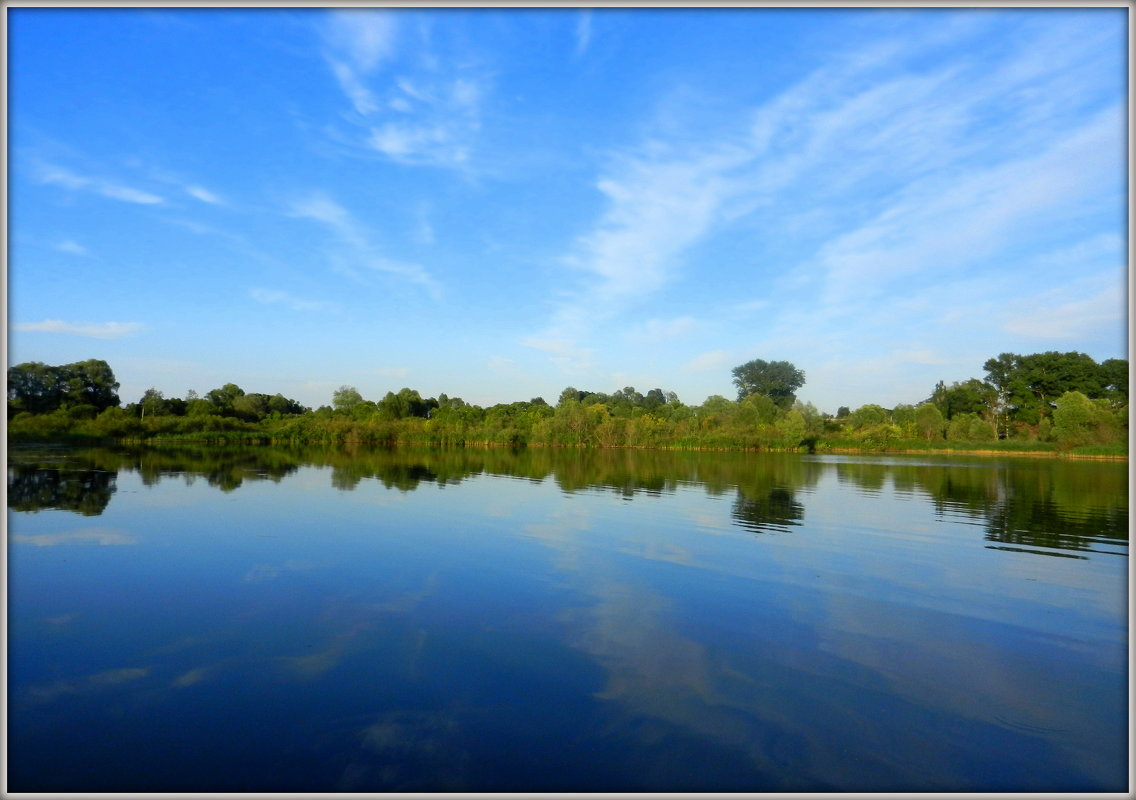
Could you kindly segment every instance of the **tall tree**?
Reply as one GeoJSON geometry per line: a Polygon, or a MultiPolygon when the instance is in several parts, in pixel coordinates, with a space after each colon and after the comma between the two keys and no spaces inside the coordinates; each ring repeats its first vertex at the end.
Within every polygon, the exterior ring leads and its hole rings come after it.
{"type": "Polygon", "coordinates": [[[787,361],[778,361],[768,362],[758,358],[736,367],[732,371],[734,384],[738,387],[738,401],[753,393],[769,397],[782,409],[790,409],[795,399],[795,393],[805,382],[805,373],[787,361]]]}
{"type": "Polygon", "coordinates": [[[115,378],[112,370],[106,361],[95,359],[88,360],[67,365],[62,368],[67,385],[67,390],[64,402],[65,406],[90,405],[102,410],[109,407],[119,405],[120,401],[117,391],[119,384],[115,378]]]}
{"type": "Polygon", "coordinates": [[[928,441],[942,438],[945,428],[945,420],[939,408],[934,403],[928,402],[917,407],[915,413],[916,417],[915,424],[921,435],[928,441]]]}
{"type": "Polygon", "coordinates": [[[145,391],[139,403],[140,416],[144,418],[148,416],[159,416],[166,413],[166,403],[163,393],[155,388],[151,387],[145,391]]]}
{"type": "Polygon", "coordinates": [[[948,421],[961,414],[976,414],[988,419],[993,418],[997,410],[998,393],[996,387],[988,383],[973,378],[963,382],[956,382],[947,387],[941,380],[937,385],[930,401],[938,407],[943,417],[948,421]]]}
{"type": "Polygon", "coordinates": [[[58,368],[39,362],[28,362],[8,367],[8,394],[10,414],[20,412],[41,413],[54,410],[59,407],[62,396],[58,368]]]}
{"type": "Polygon", "coordinates": [[[231,415],[233,412],[233,404],[236,399],[244,395],[245,391],[240,387],[233,383],[227,383],[221,387],[207,392],[206,397],[213,405],[225,415],[231,415]]]}
{"type": "Polygon", "coordinates": [[[1067,392],[1079,392],[1092,399],[1110,396],[1111,392],[1119,391],[1118,381],[1123,384],[1123,394],[1127,394],[1126,362],[1111,359],[1106,369],[1085,353],[1048,351],[1044,353],[1024,355],[1004,353],[984,363],[988,380],[997,390],[1004,411],[1011,420],[1035,424],[1043,417],[1050,416],[1058,398],[1067,392]]]}
{"type": "Polygon", "coordinates": [[[117,391],[119,386],[109,365],[103,360],[91,359],[54,367],[40,362],[29,362],[10,367],[8,371],[9,412],[27,411],[34,413],[45,413],[61,408],[70,408],[78,406],[92,406],[99,410],[119,405],[120,401],[117,391]]]}
{"type": "Polygon", "coordinates": [[[269,396],[262,393],[247,393],[233,399],[232,406],[234,415],[246,421],[255,422],[264,418],[269,412],[269,396]]]}
{"type": "Polygon", "coordinates": [[[1129,367],[1127,359],[1108,359],[1100,363],[1101,384],[1107,398],[1117,405],[1127,405],[1129,396],[1129,367]]]}
{"type": "Polygon", "coordinates": [[[342,385],[333,393],[332,404],[336,410],[345,411],[349,410],[363,401],[363,397],[354,386],[342,385]]]}

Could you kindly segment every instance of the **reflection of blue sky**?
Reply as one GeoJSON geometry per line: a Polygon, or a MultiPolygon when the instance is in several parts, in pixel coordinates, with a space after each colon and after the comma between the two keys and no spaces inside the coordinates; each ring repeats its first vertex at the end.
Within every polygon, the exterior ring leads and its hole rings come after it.
{"type": "MultiPolygon", "coordinates": [[[[544,639],[597,665],[603,678],[575,689],[601,710],[605,726],[592,731],[598,743],[638,754],[658,770],[687,752],[675,733],[734,754],[773,783],[806,774],[844,786],[873,779],[917,782],[921,774],[958,779],[990,762],[977,743],[981,738],[1060,768],[1072,761],[1087,775],[1108,774],[1110,721],[1094,717],[1101,697],[1124,697],[1109,683],[1123,674],[1125,562],[1114,556],[1074,562],[985,549],[981,530],[936,513],[928,499],[885,483],[873,498],[826,469],[812,490],[795,494],[805,510],[802,524],[779,536],[756,536],[731,520],[733,490],[714,497],[695,484],[628,502],[611,491],[562,492],[555,484],[475,476],[455,486],[402,492],[365,480],[352,492],[333,490],[329,471],[303,468],[280,483],[247,484],[234,493],[167,482],[192,499],[185,514],[155,515],[147,497],[121,491],[102,517],[108,531],[137,531],[135,548],[86,548],[65,568],[63,548],[25,548],[13,608],[71,637],[73,651],[42,645],[44,625],[15,629],[36,656],[20,656],[16,685],[24,699],[45,706],[100,692],[152,692],[158,705],[234,696],[234,688],[249,684],[275,698],[317,698],[357,708],[340,723],[355,749],[338,776],[340,790],[366,790],[410,761],[435,770],[450,756],[454,783],[477,772],[472,748],[488,719],[534,699],[468,676],[510,662],[533,672],[548,666],[525,649],[544,639]],[[445,694],[456,684],[495,710],[480,718],[445,694]],[[514,652],[480,643],[513,642],[514,652]]],[[[65,511],[14,517],[13,537],[57,536],[65,511]]],[[[1010,753],[1000,755],[1009,774],[1026,767],[1010,753]]],[[[571,690],[550,681],[547,702],[571,690]]]]}
{"type": "MultiPolygon", "coordinates": [[[[1087,566],[1012,554],[993,556],[964,524],[939,518],[926,498],[894,491],[888,480],[872,494],[828,471],[813,491],[797,495],[806,506],[804,525],[793,535],[753,543],[696,492],[640,500],[624,522],[621,506],[583,495],[555,503],[543,521],[526,525],[526,533],[557,550],[556,561],[595,602],[569,614],[578,647],[593,655],[610,673],[601,696],[636,714],[663,719],[749,753],[756,766],[772,769],[752,726],[778,719],[829,772],[855,784],[866,776],[833,742],[843,741],[839,726],[803,727],[791,723],[792,709],[744,688],[762,684],[761,674],[729,663],[727,646],[684,623],[683,596],[668,600],[645,581],[643,564],[610,558],[610,550],[644,561],[660,561],[750,585],[749,595],[775,607],[781,635],[767,657],[800,673],[832,684],[832,717],[856,733],[879,722],[854,694],[861,681],[847,665],[856,665],[891,694],[935,714],[1036,736],[1041,749],[1060,746],[1087,774],[1107,775],[1115,747],[1093,704],[1077,704],[1055,690],[1055,681],[1088,681],[1066,662],[1120,670],[1124,630],[1116,599],[1123,597],[1124,573],[1106,560],[1087,566]],[[602,538],[617,530],[616,546],[602,538]],[[1050,660],[1039,675],[1039,656],[1050,660]],[[742,711],[748,724],[730,715],[742,711]]],[[[894,776],[903,775],[906,762],[914,786],[928,756],[891,737],[887,745],[897,751],[894,776]]],[[[1097,690],[1115,688],[1111,679],[1097,675],[1097,690]]],[[[737,614],[743,606],[731,605],[722,614],[737,614]]]]}
{"type": "Polygon", "coordinates": [[[1095,619],[1114,614],[1127,582],[1124,559],[1105,555],[1075,564],[1068,560],[988,549],[974,517],[950,518],[937,515],[929,499],[898,492],[887,482],[877,497],[868,496],[849,486],[839,487],[831,473],[824,476],[825,488],[806,498],[805,540],[797,543],[808,549],[811,562],[828,576],[843,580],[842,591],[860,591],[875,596],[886,590],[894,601],[1046,630],[1077,630],[1088,635],[1095,619]],[[1070,626],[1069,614],[1083,617],[1070,626]]]}
{"type": "Polygon", "coordinates": [[[244,582],[251,583],[272,580],[279,577],[283,574],[290,572],[304,571],[316,568],[318,565],[313,562],[292,559],[279,563],[257,563],[244,575],[244,582]]]}
{"type": "Polygon", "coordinates": [[[123,667],[95,673],[68,680],[60,680],[45,684],[39,684],[21,687],[15,700],[33,704],[49,703],[67,695],[88,695],[109,690],[128,683],[139,681],[148,677],[150,673],[150,667],[123,667]]]}

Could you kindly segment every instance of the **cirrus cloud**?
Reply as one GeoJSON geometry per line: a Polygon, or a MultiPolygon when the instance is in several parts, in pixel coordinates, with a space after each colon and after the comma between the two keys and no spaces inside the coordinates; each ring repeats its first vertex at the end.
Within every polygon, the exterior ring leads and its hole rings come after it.
{"type": "Polygon", "coordinates": [[[85,190],[94,192],[105,197],[131,203],[149,205],[165,203],[164,198],[155,194],[101,178],[81,175],[58,165],[44,163],[39,165],[37,177],[40,183],[59,186],[75,191],[85,190]]]}
{"type": "Polygon", "coordinates": [[[323,311],[334,310],[335,306],[329,302],[299,298],[282,291],[256,288],[250,290],[250,297],[257,302],[264,304],[278,304],[297,311],[323,311]]]}
{"type": "Polygon", "coordinates": [[[16,324],[12,326],[13,330],[23,332],[53,333],[71,335],[102,339],[109,339],[120,338],[138,333],[146,328],[142,323],[134,322],[74,323],[51,319],[40,322],[16,324]]]}

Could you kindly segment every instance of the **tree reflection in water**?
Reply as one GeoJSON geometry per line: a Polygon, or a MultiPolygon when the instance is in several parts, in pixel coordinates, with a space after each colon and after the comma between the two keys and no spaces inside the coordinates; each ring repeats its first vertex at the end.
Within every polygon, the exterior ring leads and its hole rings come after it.
{"type": "Polygon", "coordinates": [[[43,467],[32,464],[17,463],[8,465],[8,507],[14,511],[35,511],[43,509],[57,509],[75,512],[84,516],[96,516],[103,513],[116,489],[116,473],[97,469],[43,467]]]}
{"type": "Polygon", "coordinates": [[[1086,552],[1123,553],[1127,543],[1127,469],[1123,464],[611,450],[495,449],[412,450],[185,446],[16,453],[8,472],[11,510],[63,509],[63,515],[14,518],[17,560],[14,767],[25,786],[53,789],[133,790],[412,791],[781,791],[1108,788],[1122,780],[1124,675],[1124,562],[1086,552]],[[60,516],[106,512],[102,527],[69,525],[60,516]],[[1067,558],[989,552],[983,545],[1067,558]]]}
{"type": "Polygon", "coordinates": [[[1034,459],[1004,460],[820,458],[790,454],[706,453],[684,451],[529,448],[404,449],[247,446],[168,446],[39,451],[28,449],[9,453],[8,504],[11,510],[63,509],[89,516],[102,514],[116,490],[116,474],[136,472],[147,487],[175,477],[190,483],[199,478],[227,493],[251,481],[281,481],[307,466],[331,469],[331,485],[342,491],[357,491],[365,480],[375,480],[387,489],[410,493],[425,484],[443,488],[480,475],[501,475],[541,482],[551,478],[563,492],[606,491],[627,499],[673,493],[683,486],[697,486],[713,497],[735,492],[731,519],[750,532],[783,533],[807,523],[807,509],[797,493],[811,491],[827,472],[869,495],[889,490],[928,498],[939,515],[963,516],[983,523],[987,541],[1043,554],[1056,551],[1126,553],[1128,536],[1127,471],[1123,465],[1034,459]]]}

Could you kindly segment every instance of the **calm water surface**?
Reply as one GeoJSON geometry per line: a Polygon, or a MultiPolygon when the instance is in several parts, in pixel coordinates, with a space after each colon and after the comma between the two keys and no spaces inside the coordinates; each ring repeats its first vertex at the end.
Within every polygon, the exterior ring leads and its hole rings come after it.
{"type": "Polygon", "coordinates": [[[8,465],[8,789],[15,792],[464,791],[1128,791],[1127,659],[1128,465],[1050,460],[547,451],[373,451],[153,448],[144,450],[10,450],[8,465]]]}

